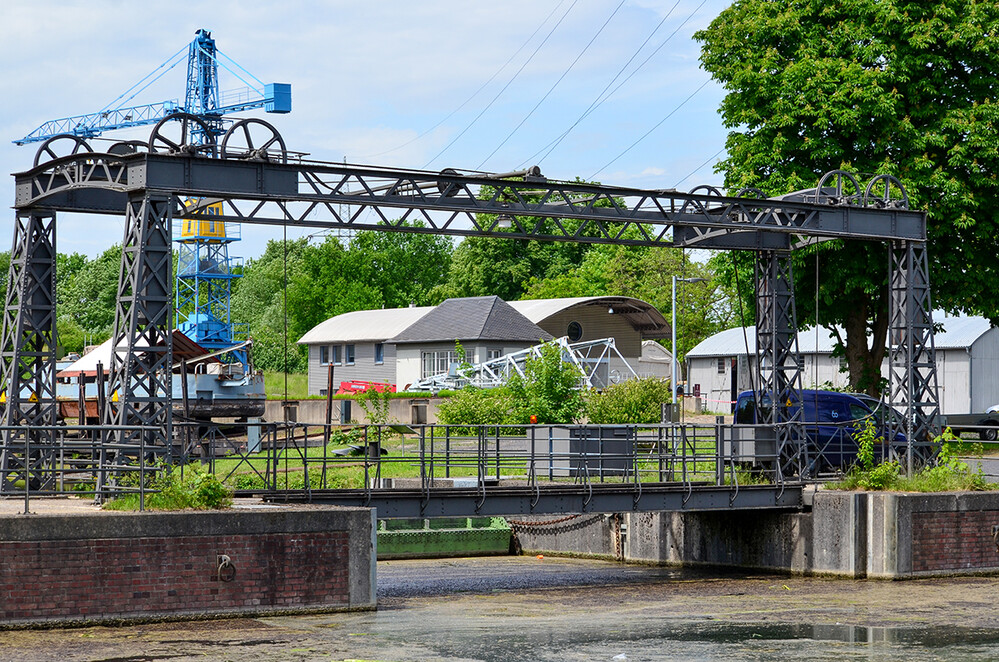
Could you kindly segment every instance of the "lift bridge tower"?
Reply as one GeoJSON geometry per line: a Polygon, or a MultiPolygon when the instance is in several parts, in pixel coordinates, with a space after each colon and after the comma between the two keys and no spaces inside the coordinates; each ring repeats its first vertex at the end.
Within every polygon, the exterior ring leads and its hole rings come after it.
{"type": "MultiPolygon", "coordinates": [[[[244,120],[231,127],[224,115],[258,108],[270,113],[288,113],[291,109],[291,85],[279,83],[264,84],[218,50],[209,30],[199,29],[190,44],[173,55],[137,84],[96,113],[48,121],[15,143],[20,145],[43,141],[35,161],[93,150],[86,141],[108,131],[155,124],[149,141],[119,141],[103,152],[124,154],[137,151],[187,152],[209,157],[239,156],[267,160],[272,146],[283,148],[283,142],[273,128],[260,120],[244,120]],[[124,105],[183,61],[186,52],[186,88],[183,104],[176,99],[136,107],[124,105]],[[220,93],[219,73],[220,66],[246,85],[242,88],[220,93]],[[171,135],[171,129],[180,126],[180,137],[171,135]],[[262,129],[266,134],[262,140],[253,136],[262,129]]],[[[246,340],[248,329],[232,323],[230,316],[231,281],[240,276],[240,262],[228,254],[230,245],[240,239],[240,225],[222,220],[222,204],[216,201],[192,199],[186,201],[187,209],[219,217],[211,221],[182,219],[173,236],[179,255],[175,287],[175,327],[204,348],[219,351],[246,340]]],[[[229,357],[246,365],[246,350],[236,350],[229,357]]]]}

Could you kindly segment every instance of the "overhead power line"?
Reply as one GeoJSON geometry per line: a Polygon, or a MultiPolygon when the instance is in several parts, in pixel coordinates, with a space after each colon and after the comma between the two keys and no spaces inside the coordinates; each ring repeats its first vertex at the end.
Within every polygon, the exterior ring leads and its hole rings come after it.
{"type": "Polygon", "coordinates": [[[684,177],[674,184],[673,188],[675,188],[688,179],[707,165],[721,154],[725,149],[723,146],[721,149],[698,166],[684,177]]]}
{"type": "Polygon", "coordinates": [[[423,166],[423,170],[427,168],[442,155],[462,137],[489,109],[509,87],[519,75],[533,59],[550,38],[553,34],[576,5],[579,0],[573,0],[573,3],[559,19],[550,31],[534,50],[531,55],[521,66],[514,75],[482,110],[478,113],[474,119],[432,158],[423,166]]]}
{"type": "Polygon", "coordinates": [[[361,158],[373,158],[397,151],[428,135],[443,124],[463,108],[484,90],[521,52],[531,42],[541,29],[552,17],[560,7],[564,4],[565,0],[561,0],[531,34],[500,68],[495,71],[482,85],[458,106],[435,124],[415,137],[397,147],[374,154],[367,155],[361,158]]]}
{"type": "Polygon", "coordinates": [[[634,60],[660,28],[668,19],[679,4],[679,0],[674,5],[643,42],[631,57],[593,100],[588,108],[560,135],[526,160],[521,167],[528,163],[541,164],[550,154],[569,134],[579,124],[610,98],[645,66],[653,57],[661,51],[684,26],[688,23],[707,0],[703,0],[657,47],[616,86],[608,92],[608,90],[634,60]],[[533,160],[544,151],[544,153],[538,161],[533,160]]]}
{"type": "Polygon", "coordinates": [[[657,129],[679,110],[707,85],[710,81],[710,79],[704,81],[701,85],[663,118],[630,145],[602,167],[588,177],[592,180],[598,174],[607,168],[618,160],[640,143],[657,129]]]}
{"type": "Polygon", "coordinates": [[[625,0],[621,1],[562,74],[527,114],[476,168],[481,169],[488,160],[500,149],[506,144],[509,140],[524,124],[550,95],[575,66],[583,55],[587,52],[597,38],[604,30],[609,23],[618,12],[625,2],[625,0]]]}

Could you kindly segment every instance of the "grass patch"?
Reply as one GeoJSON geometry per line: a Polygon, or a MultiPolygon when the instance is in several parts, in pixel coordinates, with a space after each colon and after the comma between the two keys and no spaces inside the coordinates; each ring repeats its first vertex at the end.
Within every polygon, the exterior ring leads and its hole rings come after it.
{"type": "Polygon", "coordinates": [[[964,441],[953,435],[949,428],[934,441],[941,446],[935,465],[925,467],[911,476],[904,476],[898,461],[886,461],[874,465],[871,449],[874,443],[881,440],[874,436],[873,427],[869,420],[867,430],[861,431],[858,436],[860,450],[858,454],[859,465],[855,465],[843,480],[827,485],[827,489],[846,490],[872,490],[918,492],[981,491],[997,489],[999,485],[987,483],[980,465],[975,471],[966,463],[959,459],[958,455],[971,453],[981,456],[981,445],[964,441]]]}
{"type": "MultiPolygon", "coordinates": [[[[285,379],[286,373],[264,371],[266,398],[271,399],[285,399],[285,379]]],[[[303,373],[287,373],[288,385],[287,397],[291,400],[308,399],[308,375],[303,373]]]]}
{"type": "MultiPolygon", "coordinates": [[[[146,492],[144,496],[144,507],[148,510],[207,510],[228,508],[232,503],[232,491],[227,487],[213,474],[193,463],[184,467],[161,468],[156,475],[147,478],[146,492]]],[[[102,506],[104,510],[125,511],[139,510],[141,494],[137,493],[130,493],[109,501],[102,506]]],[[[125,479],[122,486],[138,489],[139,478],[137,473],[125,479]]]]}

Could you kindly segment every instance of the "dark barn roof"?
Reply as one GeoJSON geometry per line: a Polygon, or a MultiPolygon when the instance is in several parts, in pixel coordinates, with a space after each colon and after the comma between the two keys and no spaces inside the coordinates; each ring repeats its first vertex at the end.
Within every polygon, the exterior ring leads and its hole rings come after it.
{"type": "Polygon", "coordinates": [[[482,340],[536,343],[551,340],[553,336],[539,327],[497,296],[457,298],[446,300],[389,341],[398,344],[482,340]]]}

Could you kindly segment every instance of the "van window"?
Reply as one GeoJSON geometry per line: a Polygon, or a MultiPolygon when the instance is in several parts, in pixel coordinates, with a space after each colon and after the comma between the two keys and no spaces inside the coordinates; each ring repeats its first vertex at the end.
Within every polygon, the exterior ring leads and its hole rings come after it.
{"type": "Polygon", "coordinates": [[[859,404],[855,403],[850,403],[851,418],[854,420],[858,420],[866,418],[872,414],[863,406],[859,404]]]}
{"type": "Polygon", "coordinates": [[[736,424],[751,424],[755,423],[755,401],[752,395],[740,399],[737,404],[735,420],[736,424]]]}

